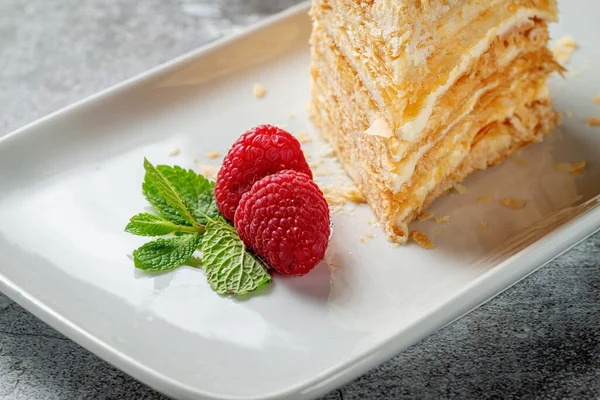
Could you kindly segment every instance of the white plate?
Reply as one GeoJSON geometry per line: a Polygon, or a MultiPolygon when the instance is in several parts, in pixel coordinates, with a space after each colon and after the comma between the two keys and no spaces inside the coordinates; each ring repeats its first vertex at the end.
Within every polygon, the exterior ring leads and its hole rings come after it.
{"type": "Polygon", "coordinates": [[[303,112],[308,101],[309,27],[306,5],[291,10],[246,33],[194,52],[24,128],[0,140],[0,289],[56,329],[140,380],[174,397],[226,399],[313,398],[359,375],[494,296],[600,227],[600,209],[594,199],[600,192],[600,131],[585,126],[584,121],[600,110],[590,99],[600,91],[600,49],[596,43],[600,30],[596,20],[600,3],[580,0],[563,7],[562,23],[553,29],[555,38],[572,33],[581,46],[571,63],[580,74],[552,84],[558,108],[575,112],[543,145],[532,146],[523,154],[527,167],[511,161],[467,179],[468,194],[443,197],[432,208],[439,215],[451,215],[451,224],[442,226],[429,221],[421,223],[419,228],[432,234],[439,229],[434,252],[411,245],[392,250],[379,231],[368,227],[369,209],[361,206],[353,215],[335,215],[335,233],[330,248],[330,267],[324,262],[307,277],[292,279],[277,277],[270,290],[243,302],[219,297],[209,289],[202,271],[188,268],[154,277],[136,272],[128,256],[143,240],[122,232],[128,218],[146,207],[140,188],[143,175],[142,160],[194,167],[192,159],[213,150],[224,152],[242,131],[261,122],[285,124],[293,131],[313,130],[303,112]],[[523,211],[509,211],[495,202],[478,205],[476,198],[483,195],[523,197],[530,201],[523,211]],[[587,172],[577,177],[554,170],[558,161],[589,161],[587,172]],[[268,96],[258,101],[251,92],[255,81],[266,85],[268,96]],[[363,245],[358,238],[370,229],[379,236],[363,245]],[[177,158],[167,156],[175,146],[183,150],[177,158]],[[490,225],[486,231],[479,230],[482,219],[490,225]]]}

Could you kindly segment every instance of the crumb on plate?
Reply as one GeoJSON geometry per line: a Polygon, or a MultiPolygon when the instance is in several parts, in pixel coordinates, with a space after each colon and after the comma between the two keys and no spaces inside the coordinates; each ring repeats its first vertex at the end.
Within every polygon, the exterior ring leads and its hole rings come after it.
{"type": "Polygon", "coordinates": [[[178,156],[181,152],[182,151],[178,148],[173,148],[168,154],[168,156],[172,157],[174,156],[178,156]]]}
{"type": "Polygon", "coordinates": [[[464,185],[461,184],[457,184],[454,186],[454,190],[461,194],[466,194],[468,190],[464,185]]]}
{"type": "Polygon", "coordinates": [[[438,217],[435,219],[437,223],[449,223],[450,221],[450,216],[440,216],[442,217],[438,217]]]}
{"type": "Polygon", "coordinates": [[[480,223],[480,227],[482,230],[486,230],[488,226],[488,223],[485,221],[481,221],[480,223]]]}
{"type": "Polygon", "coordinates": [[[205,154],[205,157],[211,159],[215,159],[221,157],[222,154],[220,152],[214,151],[205,154]]]}
{"type": "Polygon", "coordinates": [[[500,201],[504,206],[511,210],[519,210],[524,208],[527,204],[527,200],[523,199],[513,198],[502,198],[500,201]]]}
{"type": "Polygon", "coordinates": [[[208,164],[203,164],[198,166],[198,173],[202,175],[206,178],[216,180],[219,169],[219,167],[214,165],[208,164]]]}
{"type": "Polygon", "coordinates": [[[578,175],[582,173],[585,169],[587,165],[588,164],[584,161],[581,161],[572,163],[567,162],[563,162],[556,165],[556,170],[563,172],[571,173],[575,175],[578,175]]]}
{"type": "Polygon", "coordinates": [[[266,89],[263,85],[259,83],[255,83],[253,87],[253,93],[256,98],[263,98],[266,94],[267,93],[266,89]]]}
{"type": "Polygon", "coordinates": [[[483,197],[479,197],[477,200],[478,203],[483,204],[489,203],[492,199],[492,196],[481,196],[483,197]]]}
{"type": "Polygon", "coordinates": [[[600,126],[600,118],[596,117],[593,117],[588,119],[587,124],[590,126],[595,126],[593,127],[600,126]]]}
{"type": "Polygon", "coordinates": [[[433,249],[435,246],[428,236],[425,234],[417,230],[410,231],[409,238],[409,239],[415,242],[421,246],[422,248],[429,249],[433,249]]]}

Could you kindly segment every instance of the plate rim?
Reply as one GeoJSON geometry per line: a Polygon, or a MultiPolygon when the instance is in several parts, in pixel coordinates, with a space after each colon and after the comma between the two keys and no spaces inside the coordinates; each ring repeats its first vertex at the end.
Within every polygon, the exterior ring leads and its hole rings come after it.
{"type": "MultiPolygon", "coordinates": [[[[0,273],[0,291],[31,313],[67,337],[112,365],[157,390],[170,396],[186,399],[239,400],[310,398],[321,396],[361,375],[438,330],[459,319],[527,277],[600,229],[600,195],[590,200],[596,203],[590,209],[525,247],[479,277],[441,306],[417,320],[402,332],[393,335],[377,344],[369,353],[349,362],[343,361],[314,377],[261,397],[221,395],[182,383],[151,368],[119,351],[51,308],[45,303],[0,273]],[[499,268],[506,264],[513,264],[512,268],[499,268]],[[502,285],[497,283],[500,278],[502,285]]],[[[308,0],[268,17],[237,33],[226,36],[199,47],[57,110],[0,137],[0,146],[38,126],[106,98],[120,93],[195,60],[208,53],[260,31],[269,29],[273,25],[308,11],[312,1],[308,0]]]]}

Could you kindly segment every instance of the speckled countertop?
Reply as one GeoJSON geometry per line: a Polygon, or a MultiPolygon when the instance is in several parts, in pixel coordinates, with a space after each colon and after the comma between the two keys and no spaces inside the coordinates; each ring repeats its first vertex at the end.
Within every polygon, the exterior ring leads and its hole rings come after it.
{"type": "MultiPolygon", "coordinates": [[[[600,392],[600,234],[597,234],[494,300],[347,386],[328,395],[325,399],[466,398],[480,399],[487,398],[599,399],[600,392]]],[[[298,0],[1,0],[0,5],[0,136],[43,115],[214,39],[233,32],[270,14],[296,4],[298,0]]],[[[166,398],[124,374],[64,337],[0,294],[0,399],[161,399],[166,398]]]]}

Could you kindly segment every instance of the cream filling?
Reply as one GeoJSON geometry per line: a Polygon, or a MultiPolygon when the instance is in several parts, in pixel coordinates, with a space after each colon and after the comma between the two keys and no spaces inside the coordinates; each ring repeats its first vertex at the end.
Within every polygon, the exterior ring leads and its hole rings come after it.
{"type": "MultiPolygon", "coordinates": [[[[517,25],[527,20],[535,17],[549,20],[553,17],[551,13],[543,12],[537,9],[520,9],[516,14],[501,24],[489,30],[484,38],[471,48],[466,54],[462,56],[460,64],[452,70],[445,84],[441,86],[426,98],[425,105],[414,119],[408,121],[401,125],[396,133],[400,139],[410,141],[416,141],[426,126],[433,112],[434,107],[440,97],[446,93],[464,73],[468,71],[474,60],[482,56],[490,47],[495,38],[504,34],[517,25]]],[[[517,54],[511,54],[514,58],[517,54]]]]}
{"type": "MultiPolygon", "coordinates": [[[[415,152],[408,157],[408,160],[404,161],[402,166],[399,170],[392,174],[392,189],[394,194],[398,193],[403,185],[411,179],[419,161],[426,152],[437,142],[433,141],[422,146],[415,152]]],[[[443,140],[447,133],[451,130],[467,116],[473,111],[477,103],[483,94],[498,86],[496,85],[489,85],[477,91],[469,101],[469,107],[444,130],[440,136],[439,140],[443,140]]]]}
{"type": "MultiPolygon", "coordinates": [[[[471,144],[470,143],[455,149],[445,158],[449,161],[445,169],[448,171],[454,171],[469,153],[471,144]]],[[[413,193],[415,197],[424,201],[431,191],[438,185],[439,181],[435,178],[430,178],[413,193]]],[[[514,139],[511,135],[498,135],[492,139],[488,139],[488,145],[491,149],[490,152],[497,152],[494,149],[505,147],[514,139]]],[[[537,88],[535,95],[528,99],[530,101],[549,99],[549,91],[546,83],[537,88]]],[[[397,220],[402,221],[412,212],[412,208],[408,207],[399,215],[397,220]]],[[[506,116],[510,118],[515,114],[516,105],[506,110],[506,116]]],[[[467,115],[463,114],[453,125],[455,125],[467,115]]],[[[472,127],[469,125],[465,131],[469,131],[472,127]]],[[[455,141],[461,138],[457,136],[455,141]]],[[[416,161],[414,165],[416,166],[416,161]]]]}

